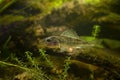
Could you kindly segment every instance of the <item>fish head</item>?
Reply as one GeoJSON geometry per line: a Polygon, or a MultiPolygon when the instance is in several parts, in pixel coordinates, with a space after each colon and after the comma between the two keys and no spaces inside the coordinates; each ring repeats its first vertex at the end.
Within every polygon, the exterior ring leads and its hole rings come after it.
{"type": "Polygon", "coordinates": [[[52,36],[48,37],[43,40],[46,45],[47,48],[59,48],[60,46],[60,41],[58,37],[56,36],[52,36]]]}

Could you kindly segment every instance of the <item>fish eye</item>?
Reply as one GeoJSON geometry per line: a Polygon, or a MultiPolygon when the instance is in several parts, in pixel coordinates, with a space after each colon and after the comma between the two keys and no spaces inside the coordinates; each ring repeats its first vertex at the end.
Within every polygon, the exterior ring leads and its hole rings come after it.
{"type": "Polygon", "coordinates": [[[50,39],[46,39],[47,42],[51,42],[53,40],[50,39]]]}

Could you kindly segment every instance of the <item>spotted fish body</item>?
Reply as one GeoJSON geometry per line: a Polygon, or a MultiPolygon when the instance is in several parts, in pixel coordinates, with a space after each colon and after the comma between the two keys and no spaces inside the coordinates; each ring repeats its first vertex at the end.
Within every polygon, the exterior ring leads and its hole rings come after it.
{"type": "MultiPolygon", "coordinates": [[[[86,62],[89,63],[88,65],[84,64],[80,63],[82,65],[88,66],[86,67],[89,68],[92,73],[94,71],[90,69],[92,69],[91,67],[93,66],[89,66],[90,63],[91,64],[96,65],[108,70],[107,72],[110,72],[111,75],[111,73],[115,74],[115,78],[117,76],[119,76],[119,71],[120,73],[119,69],[120,71],[119,62],[120,62],[119,57],[113,55],[113,53],[111,56],[111,51],[107,51],[109,50],[99,48],[97,45],[100,45],[98,44],[96,45],[95,43],[91,43],[90,41],[90,43],[79,38],[80,37],[74,37],[77,36],[69,33],[65,34],[67,32],[63,32],[65,35],[62,34],[58,36],[52,36],[48,37],[43,40],[48,48],[52,48],[53,50],[56,49],[66,55],[69,55],[80,61],[86,62]],[[107,54],[108,53],[110,54],[107,54]]],[[[100,69],[99,67],[98,70],[100,69]]],[[[84,69],[83,67],[82,69],[84,69]]],[[[93,76],[92,77],[93,79],[93,76]]]]}
{"type": "Polygon", "coordinates": [[[95,45],[90,43],[89,43],[79,38],[79,36],[72,30],[68,30],[64,32],[60,35],[58,36],[51,36],[44,39],[44,41],[46,45],[48,48],[52,48],[58,50],[60,51],[58,52],[67,52],[72,53],[77,50],[79,49],[80,51],[80,49],[83,50],[85,48],[90,47],[95,45]]]}

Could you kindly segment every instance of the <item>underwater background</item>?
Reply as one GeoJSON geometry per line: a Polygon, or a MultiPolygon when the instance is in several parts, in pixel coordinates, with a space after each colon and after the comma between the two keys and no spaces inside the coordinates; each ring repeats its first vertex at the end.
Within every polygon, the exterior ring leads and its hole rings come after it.
{"type": "Polygon", "coordinates": [[[120,78],[120,20],[120,0],[0,0],[0,80],[119,80],[120,78]]]}

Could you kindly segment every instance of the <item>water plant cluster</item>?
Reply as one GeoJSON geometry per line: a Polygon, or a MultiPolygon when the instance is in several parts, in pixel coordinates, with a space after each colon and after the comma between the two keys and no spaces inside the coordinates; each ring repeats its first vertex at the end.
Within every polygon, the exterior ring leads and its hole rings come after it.
{"type": "MultiPolygon", "coordinates": [[[[13,80],[19,80],[17,79],[22,80],[22,79],[25,80],[31,79],[34,80],[53,80],[53,78],[50,73],[49,75],[45,70],[41,69],[45,67],[41,67],[41,64],[35,59],[36,58],[31,56],[33,55],[30,51],[26,51],[25,53],[26,59],[25,59],[26,61],[21,60],[18,58],[12,55],[10,59],[11,59],[11,61],[7,61],[6,59],[6,61],[2,60],[0,61],[0,65],[7,66],[8,68],[10,67],[14,67],[13,72],[11,76],[7,76],[6,74],[3,75],[6,75],[6,80],[11,79],[11,80],[15,79],[13,80]],[[16,75],[14,72],[15,72],[14,69],[16,69],[14,68],[19,69],[16,75]]],[[[61,73],[56,76],[58,79],[56,80],[66,80],[66,78],[68,75],[68,73],[67,72],[70,67],[69,68],[70,60],[69,62],[70,58],[71,57],[69,57],[65,59],[64,67],[61,73]]],[[[50,60],[48,56],[45,52],[45,50],[41,49],[39,49],[40,56],[41,56],[43,60],[44,58],[43,62],[46,64],[48,64],[47,68],[48,66],[49,68],[47,69],[51,68],[49,69],[54,69],[55,67],[51,60],[50,60]]],[[[3,68],[5,68],[4,66],[3,68]]]]}

